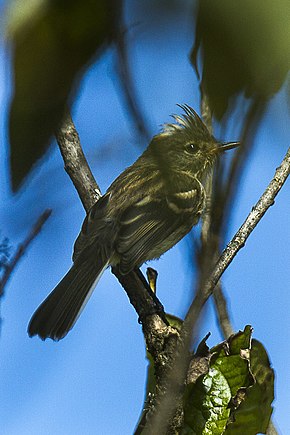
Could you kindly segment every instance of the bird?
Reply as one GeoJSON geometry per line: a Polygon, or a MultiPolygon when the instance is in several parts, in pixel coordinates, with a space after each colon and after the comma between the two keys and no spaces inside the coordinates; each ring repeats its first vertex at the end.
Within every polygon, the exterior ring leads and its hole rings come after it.
{"type": "Polygon", "coordinates": [[[205,208],[206,199],[205,182],[219,156],[226,151],[237,147],[240,142],[219,142],[210,132],[199,116],[190,105],[178,105],[183,111],[182,115],[173,115],[174,122],[163,125],[161,132],[154,136],[143,154],[129,167],[122,172],[91,208],[86,216],[74,245],[72,266],[60,282],[36,310],[28,325],[28,336],[38,335],[43,341],[47,338],[57,341],[65,337],[77,320],[105,269],[110,266],[118,266],[119,272],[125,275],[150,260],[157,259],[182,239],[198,222],[205,208]]]}

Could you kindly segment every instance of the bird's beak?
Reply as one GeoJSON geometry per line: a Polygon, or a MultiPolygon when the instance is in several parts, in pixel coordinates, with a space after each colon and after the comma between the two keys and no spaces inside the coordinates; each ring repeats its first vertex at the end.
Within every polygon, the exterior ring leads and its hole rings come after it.
{"type": "Polygon", "coordinates": [[[239,146],[240,144],[240,142],[229,142],[225,143],[222,143],[222,144],[218,146],[217,151],[218,152],[223,152],[228,150],[233,149],[239,146]]]}

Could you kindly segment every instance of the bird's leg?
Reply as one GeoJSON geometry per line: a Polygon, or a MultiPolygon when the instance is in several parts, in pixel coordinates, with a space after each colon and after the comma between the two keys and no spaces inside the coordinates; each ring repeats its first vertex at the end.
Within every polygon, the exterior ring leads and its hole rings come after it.
{"type": "MultiPolygon", "coordinates": [[[[157,310],[157,312],[165,323],[167,324],[165,325],[169,325],[168,321],[167,321],[163,305],[162,304],[158,298],[155,291],[155,283],[153,289],[151,285],[148,274],[147,272],[148,282],[146,279],[140,269],[136,267],[134,271],[143,284],[149,295],[152,299],[157,310]]],[[[150,314],[154,314],[152,313],[148,313],[148,315],[150,314]]],[[[157,278],[157,274],[156,272],[156,276],[157,278]]],[[[139,319],[140,321],[143,319],[139,319]]]]}
{"type": "Polygon", "coordinates": [[[136,268],[129,273],[125,275],[120,273],[118,265],[113,267],[112,268],[112,272],[117,278],[125,290],[128,296],[131,303],[134,307],[139,317],[139,321],[142,325],[147,317],[154,314],[158,314],[166,325],[168,325],[168,321],[167,321],[163,306],[153,291],[145,278],[139,268],[136,268]]]}

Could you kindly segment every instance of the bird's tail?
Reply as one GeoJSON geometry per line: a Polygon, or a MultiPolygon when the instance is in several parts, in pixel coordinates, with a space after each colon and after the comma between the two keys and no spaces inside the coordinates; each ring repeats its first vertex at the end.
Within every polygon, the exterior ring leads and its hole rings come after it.
{"type": "Polygon", "coordinates": [[[109,262],[98,264],[94,261],[88,259],[84,261],[75,263],[61,281],[42,303],[35,312],[30,321],[28,327],[28,332],[29,336],[37,335],[42,339],[50,338],[54,340],[60,340],[66,335],[73,326],[78,318],[92,293],[99,279],[109,262]]]}

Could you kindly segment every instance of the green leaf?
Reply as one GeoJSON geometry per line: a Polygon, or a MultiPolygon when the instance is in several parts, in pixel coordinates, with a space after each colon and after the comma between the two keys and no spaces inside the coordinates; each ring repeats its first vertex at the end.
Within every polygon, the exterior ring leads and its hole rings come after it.
{"type": "Polygon", "coordinates": [[[116,9],[110,0],[89,0],[85,1],[53,0],[49,1],[43,0],[38,4],[33,0],[19,1],[13,3],[13,9],[10,13],[10,20],[8,33],[13,44],[14,52],[13,60],[14,86],[14,94],[10,110],[10,143],[11,147],[10,156],[13,188],[17,189],[37,159],[43,156],[55,131],[63,116],[66,104],[71,102],[79,81],[87,66],[95,57],[100,54],[112,38],[113,30],[116,23],[115,17],[116,9]]]}
{"type": "Polygon", "coordinates": [[[219,370],[214,367],[211,367],[208,373],[200,378],[194,385],[187,387],[184,407],[185,415],[185,419],[187,430],[183,433],[202,434],[222,434],[227,423],[230,412],[228,405],[231,399],[231,392],[227,380],[219,370]]]}
{"type": "Polygon", "coordinates": [[[186,388],[184,398],[184,411],[185,421],[184,434],[207,435],[211,434],[216,435],[223,434],[231,413],[231,409],[235,409],[238,405],[243,396],[242,392],[253,384],[253,378],[250,371],[249,360],[251,341],[251,329],[248,325],[243,332],[240,332],[232,336],[226,341],[213,348],[209,352],[210,355],[208,373],[204,374],[198,378],[196,382],[189,383],[186,388]]]}
{"type": "Polygon", "coordinates": [[[272,412],[272,408],[271,404],[274,399],[274,372],[270,365],[269,359],[265,349],[259,341],[253,339],[250,360],[251,366],[251,370],[255,378],[255,384],[247,390],[245,399],[240,406],[235,412],[233,416],[235,421],[233,423],[229,424],[225,432],[226,435],[255,435],[258,433],[263,433],[265,434],[269,424],[272,412]]]}

